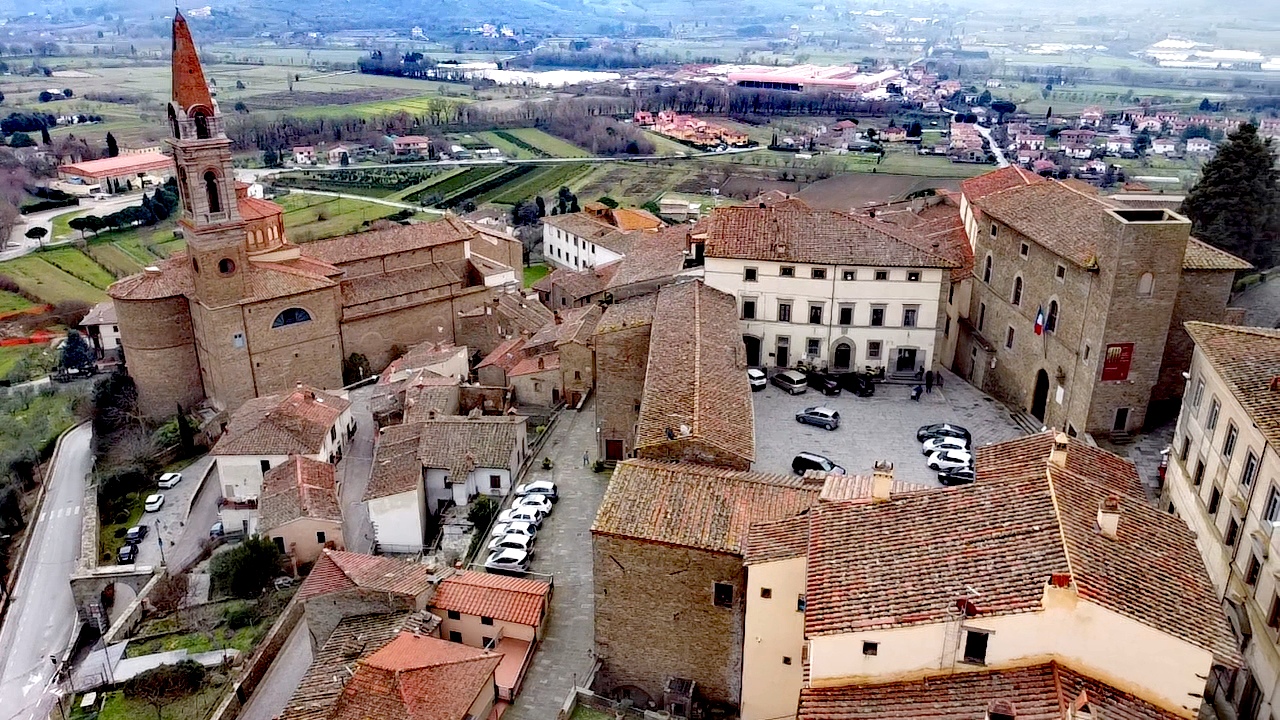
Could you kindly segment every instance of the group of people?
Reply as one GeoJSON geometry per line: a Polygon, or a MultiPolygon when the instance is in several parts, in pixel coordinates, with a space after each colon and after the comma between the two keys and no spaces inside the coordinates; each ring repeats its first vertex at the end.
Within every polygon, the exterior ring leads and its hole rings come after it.
{"type": "Polygon", "coordinates": [[[941,371],[935,374],[932,370],[925,370],[921,368],[916,371],[916,381],[923,379],[923,385],[919,384],[913,387],[911,394],[911,399],[918,402],[922,394],[931,393],[936,381],[937,386],[941,389],[943,385],[943,379],[941,371]]]}

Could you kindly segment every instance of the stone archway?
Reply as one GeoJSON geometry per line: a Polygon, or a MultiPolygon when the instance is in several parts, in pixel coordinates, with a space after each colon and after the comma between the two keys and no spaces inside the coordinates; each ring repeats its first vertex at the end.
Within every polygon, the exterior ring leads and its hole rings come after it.
{"type": "Polygon", "coordinates": [[[1046,414],[1049,389],[1050,384],[1048,375],[1044,369],[1040,369],[1037,373],[1032,402],[1030,410],[1031,414],[1039,420],[1044,421],[1046,414]]]}
{"type": "Polygon", "coordinates": [[[81,621],[93,625],[100,633],[104,633],[132,606],[137,598],[145,595],[150,584],[159,577],[158,568],[147,566],[107,566],[89,570],[82,570],[72,575],[70,581],[73,598],[81,621]],[[104,603],[109,597],[110,603],[104,603]]]}
{"type": "Polygon", "coordinates": [[[841,339],[833,347],[830,368],[833,372],[846,372],[853,369],[854,347],[852,341],[841,339]]]}

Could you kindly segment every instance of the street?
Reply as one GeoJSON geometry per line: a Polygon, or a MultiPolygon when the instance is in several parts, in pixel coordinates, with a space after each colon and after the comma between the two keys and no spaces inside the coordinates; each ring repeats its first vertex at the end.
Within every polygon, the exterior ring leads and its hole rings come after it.
{"type": "Polygon", "coordinates": [[[68,579],[75,568],[81,545],[81,518],[85,477],[92,469],[92,456],[90,451],[91,429],[86,423],[66,435],[51,475],[42,508],[31,529],[31,536],[9,610],[0,635],[0,720],[45,720],[52,709],[54,697],[49,691],[54,668],[49,656],[56,655],[60,659],[78,623],[68,579]]]}
{"type": "MultiPolygon", "coordinates": [[[[106,215],[126,207],[139,204],[141,200],[141,193],[131,193],[120,195],[114,195],[104,201],[94,201],[83,197],[79,206],[63,207],[22,216],[22,221],[15,225],[11,233],[8,246],[0,252],[0,261],[13,259],[27,254],[40,247],[41,241],[26,238],[25,233],[32,227],[42,227],[51,232],[52,218],[67,213],[87,212],[96,215],[106,215]]],[[[43,245],[48,246],[55,244],[51,235],[43,239],[43,245]]],[[[63,243],[71,241],[64,239],[63,243]]]]}

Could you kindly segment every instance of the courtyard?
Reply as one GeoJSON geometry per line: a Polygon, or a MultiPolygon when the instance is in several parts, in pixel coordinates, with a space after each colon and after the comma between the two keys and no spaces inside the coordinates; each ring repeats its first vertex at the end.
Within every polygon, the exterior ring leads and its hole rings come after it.
{"type": "Polygon", "coordinates": [[[851,474],[868,474],[878,459],[893,462],[896,479],[937,488],[936,474],[927,468],[915,431],[921,426],[945,421],[966,427],[972,434],[975,447],[1019,437],[1027,433],[1005,406],[948,372],[944,384],[914,402],[910,398],[911,386],[885,383],[877,384],[875,396],[865,399],[847,391],[830,398],[811,388],[803,394],[791,395],[771,384],[763,390],[753,393],[756,443],[756,460],[753,471],[791,474],[791,461],[797,453],[805,451],[820,454],[843,466],[851,474]],[[812,406],[825,406],[840,412],[841,424],[834,432],[795,421],[795,413],[812,406]]]}

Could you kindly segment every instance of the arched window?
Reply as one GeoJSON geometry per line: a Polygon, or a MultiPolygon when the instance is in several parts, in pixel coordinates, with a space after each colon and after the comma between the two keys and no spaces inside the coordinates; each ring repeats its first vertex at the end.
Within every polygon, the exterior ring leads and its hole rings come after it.
{"type": "Polygon", "coordinates": [[[286,309],[279,314],[272,323],[272,328],[278,328],[286,326],[310,321],[312,319],[308,312],[304,309],[295,307],[286,309]]]}
{"type": "Polygon", "coordinates": [[[208,213],[217,213],[221,212],[221,201],[219,189],[219,177],[214,171],[210,170],[205,172],[203,176],[208,204],[208,213]]]}
{"type": "Polygon", "coordinates": [[[1148,297],[1153,294],[1154,286],[1154,277],[1152,273],[1148,272],[1141,275],[1138,282],[1137,293],[1139,296],[1148,297]]]}
{"type": "Polygon", "coordinates": [[[176,139],[180,137],[180,130],[178,120],[175,111],[171,105],[168,109],[168,120],[170,124],[172,137],[176,139]]]}
{"type": "Polygon", "coordinates": [[[1023,281],[1021,277],[1017,275],[1014,282],[1011,300],[1012,305],[1017,306],[1021,305],[1023,290],[1023,281]]]}
{"type": "Polygon", "coordinates": [[[196,132],[197,139],[206,139],[210,138],[210,133],[207,114],[203,109],[197,109],[193,111],[193,116],[196,132]]]}
{"type": "Polygon", "coordinates": [[[1045,331],[1050,333],[1055,332],[1058,319],[1059,306],[1057,300],[1052,300],[1049,304],[1048,312],[1046,316],[1045,325],[1045,331]]]}
{"type": "Polygon", "coordinates": [[[990,283],[991,281],[993,265],[993,259],[990,253],[985,257],[983,273],[983,283],[990,283]]]}

